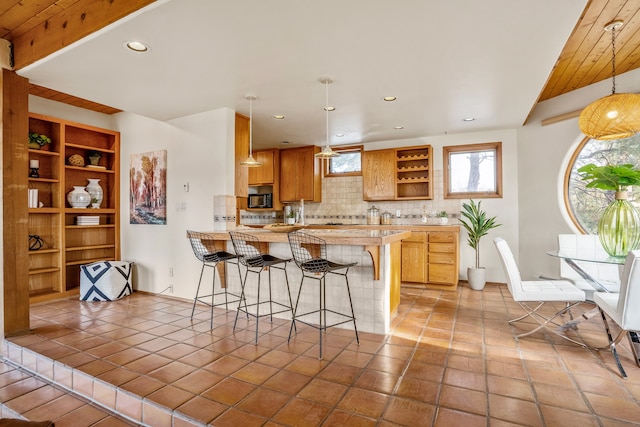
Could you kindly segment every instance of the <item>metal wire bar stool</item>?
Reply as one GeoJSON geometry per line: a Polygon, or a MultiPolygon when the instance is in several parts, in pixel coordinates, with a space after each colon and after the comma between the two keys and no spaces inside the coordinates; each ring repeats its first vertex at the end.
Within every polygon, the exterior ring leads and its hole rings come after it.
{"type": "Polygon", "coordinates": [[[295,263],[303,273],[295,306],[289,337],[290,341],[296,320],[319,330],[319,358],[322,359],[322,330],[326,332],[327,328],[350,322],[353,322],[357,342],[359,345],[359,339],[348,278],[349,268],[354,266],[358,263],[350,263],[342,264],[327,260],[326,243],[323,239],[302,232],[289,232],[288,238],[295,263]],[[326,301],[326,274],[340,275],[344,277],[351,311],[351,315],[338,312],[327,308],[326,301]],[[298,307],[305,277],[319,281],[319,309],[302,314],[298,313],[298,307]],[[331,324],[327,324],[327,313],[333,313],[337,319],[331,324]],[[318,323],[300,319],[305,317],[309,320],[314,313],[318,313],[318,323]]]}
{"type": "Polygon", "coordinates": [[[286,265],[291,259],[278,258],[267,253],[261,249],[261,242],[257,237],[245,233],[235,232],[231,231],[230,234],[232,242],[240,263],[246,267],[244,279],[242,282],[242,288],[240,300],[234,323],[234,331],[236,326],[239,314],[242,310],[247,316],[252,316],[256,318],[255,339],[256,345],[258,340],[258,321],[260,317],[269,316],[271,321],[273,320],[273,315],[285,312],[289,312],[293,315],[293,307],[287,272],[286,265]],[[271,271],[272,268],[283,270],[285,278],[289,305],[274,300],[272,294],[271,271]],[[246,282],[250,272],[258,275],[257,294],[256,301],[247,305],[246,296],[246,282]],[[261,274],[264,270],[268,270],[268,299],[264,300],[260,300],[261,282],[261,274]],[[261,305],[268,305],[268,312],[260,313],[260,309],[261,305]],[[274,311],[274,305],[277,311],[274,311]],[[255,307],[255,313],[252,311],[255,307]]]}
{"type": "Polygon", "coordinates": [[[228,311],[228,304],[240,301],[240,295],[228,292],[227,286],[221,286],[221,292],[215,292],[216,274],[216,270],[219,264],[231,261],[237,265],[237,256],[223,250],[217,250],[212,239],[208,234],[187,230],[187,235],[196,258],[202,262],[202,267],[195,298],[192,309],[191,320],[193,318],[197,301],[210,306],[211,314],[210,327],[213,328],[213,310],[215,306],[225,305],[225,307],[228,311]],[[212,290],[210,294],[200,295],[200,291],[205,267],[212,267],[212,290]],[[224,302],[215,303],[215,297],[219,295],[224,295],[224,302]],[[229,296],[237,298],[229,301],[229,296]]]}

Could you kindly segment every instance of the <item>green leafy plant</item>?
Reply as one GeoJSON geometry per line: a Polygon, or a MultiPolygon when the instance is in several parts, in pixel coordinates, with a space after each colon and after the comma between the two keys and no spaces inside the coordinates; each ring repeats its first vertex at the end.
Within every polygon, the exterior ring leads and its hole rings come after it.
{"type": "Polygon", "coordinates": [[[43,134],[39,134],[35,132],[31,132],[30,134],[29,132],[29,143],[36,144],[42,147],[43,146],[52,142],[50,138],[43,134]]]}
{"type": "Polygon", "coordinates": [[[448,214],[445,210],[436,213],[436,217],[441,218],[448,218],[448,214]]]}
{"type": "Polygon", "coordinates": [[[467,244],[473,249],[475,250],[475,268],[480,268],[479,257],[479,246],[481,238],[486,235],[488,231],[501,225],[501,224],[496,223],[496,217],[487,217],[487,214],[481,208],[481,201],[476,204],[474,200],[470,200],[470,203],[463,203],[462,208],[460,221],[468,234],[467,244]]]}
{"type": "Polygon", "coordinates": [[[625,191],[628,186],[640,185],[640,169],[635,168],[633,164],[625,164],[600,166],[590,163],[579,168],[578,172],[582,180],[589,181],[586,186],[588,188],[595,188],[604,190],[625,191]]]}

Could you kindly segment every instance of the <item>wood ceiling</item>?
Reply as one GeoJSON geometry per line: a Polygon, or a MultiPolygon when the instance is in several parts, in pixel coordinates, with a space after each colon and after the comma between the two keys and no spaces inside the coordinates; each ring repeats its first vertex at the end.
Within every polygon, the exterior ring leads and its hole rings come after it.
{"type": "MultiPolygon", "coordinates": [[[[640,2],[636,0],[590,0],[574,29],[549,76],[547,83],[541,92],[538,101],[543,101],[611,77],[611,34],[604,31],[605,25],[614,20],[624,20],[624,25],[616,35],[616,73],[620,74],[640,67],[640,2]]],[[[18,0],[3,0],[0,4],[0,37],[14,43],[15,69],[20,69],[155,1],[151,0],[44,0],[29,2],[18,0]]],[[[110,114],[119,111],[105,106],[32,85],[31,94],[110,114]]]]}

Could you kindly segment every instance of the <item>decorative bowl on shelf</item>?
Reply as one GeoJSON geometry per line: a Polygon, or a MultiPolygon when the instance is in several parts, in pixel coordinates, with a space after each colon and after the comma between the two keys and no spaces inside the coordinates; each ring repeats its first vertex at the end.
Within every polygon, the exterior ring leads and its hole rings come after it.
{"type": "Polygon", "coordinates": [[[269,224],[264,226],[263,228],[265,229],[273,232],[286,233],[304,228],[304,226],[298,224],[290,225],[283,223],[272,223],[274,224],[269,224]]]}
{"type": "Polygon", "coordinates": [[[85,164],[84,158],[78,154],[72,154],[68,159],[68,164],[72,166],[81,167],[83,167],[85,164]]]}

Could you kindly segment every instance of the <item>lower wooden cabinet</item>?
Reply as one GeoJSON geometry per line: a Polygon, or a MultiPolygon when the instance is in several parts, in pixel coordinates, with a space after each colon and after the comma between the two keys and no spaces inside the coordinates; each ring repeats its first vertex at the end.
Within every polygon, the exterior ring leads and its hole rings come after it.
{"type": "Polygon", "coordinates": [[[430,288],[455,289],[458,283],[459,261],[459,231],[412,231],[411,237],[402,241],[402,282],[424,283],[430,288]]]}

